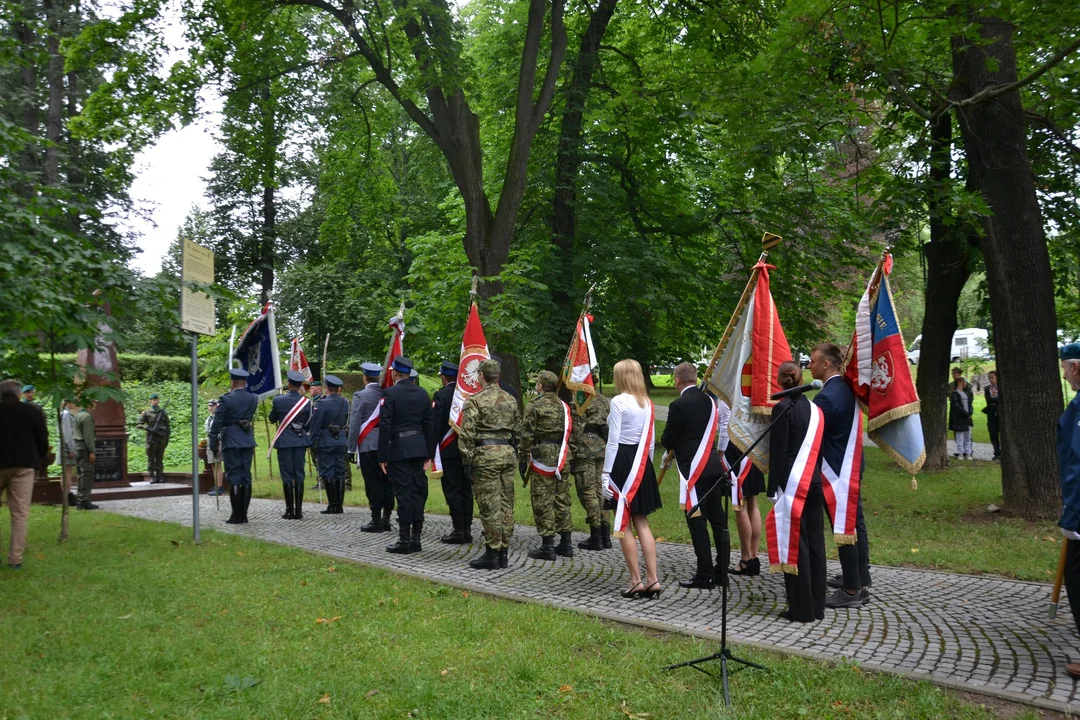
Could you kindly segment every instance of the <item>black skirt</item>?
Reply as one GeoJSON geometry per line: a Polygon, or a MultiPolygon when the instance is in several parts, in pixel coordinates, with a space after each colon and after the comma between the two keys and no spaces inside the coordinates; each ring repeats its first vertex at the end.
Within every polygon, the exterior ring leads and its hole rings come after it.
{"type": "MultiPolygon", "coordinates": [[[[751,462],[751,466],[748,474],[743,484],[742,493],[744,497],[750,497],[759,495],[765,493],[765,481],[764,474],[751,462]]],[[[729,465],[739,460],[743,453],[730,441],[725,452],[725,460],[729,465]]]]}
{"type": "MultiPolygon", "coordinates": [[[[631,515],[648,515],[663,506],[653,464],[646,459],[644,474],[630,505],[631,515]]],[[[612,467],[611,474],[612,481],[618,486],[622,486],[629,474],[637,451],[637,444],[620,444],[612,467]]],[[[615,510],[615,502],[613,498],[605,502],[604,509],[615,510]]]]}

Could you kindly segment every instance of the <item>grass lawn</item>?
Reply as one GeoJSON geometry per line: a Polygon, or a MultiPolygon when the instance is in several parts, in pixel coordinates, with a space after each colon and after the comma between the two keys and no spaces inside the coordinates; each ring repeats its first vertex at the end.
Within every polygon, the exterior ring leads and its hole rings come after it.
{"type": "MultiPolygon", "coordinates": [[[[717,681],[690,670],[662,673],[662,665],[711,652],[715,643],[633,629],[550,608],[495,599],[274,545],[207,531],[202,546],[193,546],[183,528],[103,513],[80,513],[73,518],[70,542],[56,546],[57,508],[33,507],[30,522],[30,548],[23,571],[0,570],[4,641],[0,645],[0,718],[497,718],[520,717],[611,718],[992,718],[995,712],[932,685],[863,672],[855,665],[835,666],[742,649],[737,652],[770,667],[771,673],[737,673],[733,679],[734,711],[722,710],[717,681]]],[[[1036,713],[1023,708],[1013,717],[1034,718],[1036,713]]]]}

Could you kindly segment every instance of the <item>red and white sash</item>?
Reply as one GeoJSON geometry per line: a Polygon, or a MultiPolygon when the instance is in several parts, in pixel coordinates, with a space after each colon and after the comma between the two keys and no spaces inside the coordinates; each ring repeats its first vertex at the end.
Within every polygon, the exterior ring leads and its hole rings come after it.
{"type": "Polygon", "coordinates": [[[306,396],[302,396],[299,400],[280,423],[271,443],[267,453],[267,460],[271,457],[273,448],[282,433],[287,429],[294,418],[310,403],[310,399],[306,396]]]}
{"type": "Polygon", "coordinates": [[[630,506],[639,487],[646,470],[646,464],[650,462],[649,449],[653,442],[654,432],[654,408],[650,400],[649,405],[649,418],[647,426],[640,438],[631,469],[621,488],[612,481],[611,488],[616,504],[613,532],[613,537],[622,537],[630,521],[630,506]]]}
{"type": "Polygon", "coordinates": [[[539,462],[534,455],[530,455],[530,467],[538,474],[545,477],[555,476],[557,480],[562,480],[562,473],[569,454],[569,440],[572,428],[571,412],[568,404],[559,399],[564,411],[564,431],[556,466],[550,466],[539,462]]]}
{"type": "Polygon", "coordinates": [[[752,461],[748,455],[744,456],[740,462],[736,471],[732,474],[732,469],[725,455],[721,453],[721,460],[723,468],[731,477],[732,482],[731,491],[731,499],[732,507],[738,511],[743,509],[743,486],[746,479],[749,475],[753,465],[752,461]]]}
{"type": "Polygon", "coordinates": [[[375,428],[379,426],[380,418],[380,412],[383,401],[381,398],[370,415],[362,424],[359,430],[357,442],[357,452],[359,452],[360,447],[366,438],[375,428]]]}
{"type": "Polygon", "coordinates": [[[441,477],[444,471],[444,467],[441,452],[447,448],[453,441],[457,433],[456,426],[450,428],[444,436],[436,446],[434,457],[432,460],[432,477],[436,478],[441,477]]]}
{"type": "Polygon", "coordinates": [[[719,425],[719,408],[710,397],[713,407],[709,425],[702,438],[691,462],[689,475],[684,475],[677,459],[675,463],[678,469],[680,478],[680,489],[679,502],[689,512],[698,502],[698,495],[696,491],[696,484],[707,464],[710,454],[715,446],[719,425]]]}
{"type": "Polygon", "coordinates": [[[820,451],[824,425],[824,414],[818,406],[810,403],[812,410],[807,431],[788,476],[784,491],[778,492],[775,504],[766,517],[766,530],[771,571],[797,575],[801,517],[820,451]]]}
{"type": "Polygon", "coordinates": [[[838,473],[826,460],[822,464],[822,473],[827,481],[823,488],[825,500],[833,526],[835,543],[839,545],[850,545],[856,542],[856,520],[860,489],[860,481],[863,458],[863,416],[861,408],[856,405],[841,468],[838,473]]]}

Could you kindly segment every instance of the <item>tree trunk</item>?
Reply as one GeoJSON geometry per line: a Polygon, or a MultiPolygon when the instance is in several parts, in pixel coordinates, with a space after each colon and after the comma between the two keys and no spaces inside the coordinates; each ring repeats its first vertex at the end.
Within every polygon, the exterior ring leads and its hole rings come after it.
{"type": "Polygon", "coordinates": [[[957,313],[959,297],[970,274],[970,266],[966,238],[955,229],[948,199],[950,195],[949,186],[952,168],[952,116],[945,113],[932,124],[928,197],[930,221],[930,242],[923,248],[927,266],[927,285],[925,291],[925,308],[916,385],[921,403],[921,419],[927,456],[925,466],[928,470],[948,468],[947,436],[948,378],[952,338],[957,328],[957,313]]]}
{"type": "MultiPolygon", "coordinates": [[[[983,195],[993,214],[981,220],[985,234],[982,242],[995,336],[996,367],[1004,396],[999,411],[1001,421],[1003,497],[1006,510],[1030,519],[1055,517],[1061,506],[1055,451],[1055,422],[1063,408],[1056,349],[1056,320],[1052,275],[1041,213],[1026,147],[1027,136],[1019,92],[1015,90],[991,100],[959,108],[957,114],[965,147],[972,186],[983,195]]],[[[978,24],[979,44],[974,44],[961,35],[952,37],[953,69],[957,92],[968,98],[988,87],[1015,82],[1018,77],[1012,25],[996,17],[971,17],[970,22],[978,24]]]]}
{"type": "Polygon", "coordinates": [[[60,184],[60,143],[63,124],[64,96],[64,59],[60,52],[61,16],[63,10],[59,5],[59,0],[43,0],[48,32],[46,43],[49,60],[47,69],[48,101],[46,119],[46,144],[44,158],[44,181],[47,186],[55,187],[60,184]]]}
{"type": "MultiPolygon", "coordinates": [[[[37,93],[37,69],[34,61],[36,37],[33,28],[33,23],[37,16],[37,7],[36,0],[23,0],[21,16],[15,26],[15,34],[20,47],[22,66],[19,74],[22,96],[23,129],[33,136],[39,136],[39,115],[37,93]]],[[[35,143],[31,142],[26,145],[21,155],[21,163],[24,170],[31,173],[38,169],[38,161],[35,143]]],[[[33,192],[28,187],[27,192],[33,192]]]]}
{"type": "Polygon", "coordinates": [[[262,125],[261,129],[263,146],[262,160],[263,164],[262,221],[260,233],[261,287],[261,304],[265,306],[272,295],[274,280],[274,265],[276,254],[276,220],[277,212],[275,194],[276,167],[277,153],[279,142],[269,80],[260,86],[260,96],[262,103],[262,125]]]}
{"type": "Polygon", "coordinates": [[[276,237],[276,216],[275,189],[269,185],[263,188],[261,240],[260,250],[261,260],[261,304],[265,305],[269,300],[273,291],[274,277],[274,264],[276,237]]]}

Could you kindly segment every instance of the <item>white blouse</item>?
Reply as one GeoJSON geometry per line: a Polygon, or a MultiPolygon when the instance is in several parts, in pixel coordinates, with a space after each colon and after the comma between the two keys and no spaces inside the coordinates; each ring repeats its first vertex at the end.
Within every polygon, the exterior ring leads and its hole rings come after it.
{"type": "MultiPolygon", "coordinates": [[[[611,400],[608,418],[608,437],[604,460],[603,473],[610,473],[620,444],[637,444],[645,431],[652,410],[650,401],[646,401],[646,407],[640,407],[636,398],[632,395],[623,393],[616,396],[611,400]]],[[[648,458],[652,461],[655,444],[655,431],[648,450],[648,458]]]]}

